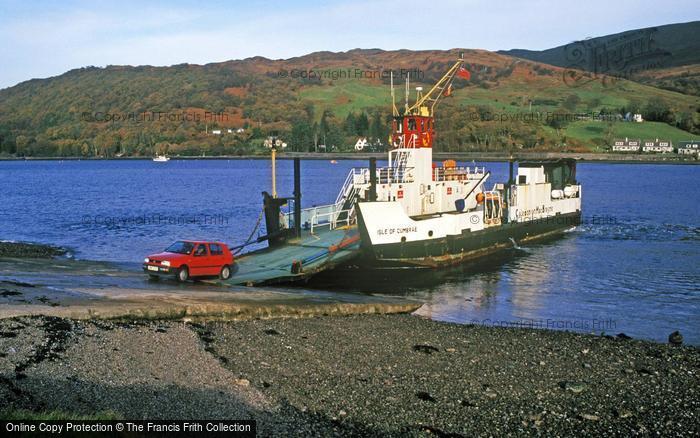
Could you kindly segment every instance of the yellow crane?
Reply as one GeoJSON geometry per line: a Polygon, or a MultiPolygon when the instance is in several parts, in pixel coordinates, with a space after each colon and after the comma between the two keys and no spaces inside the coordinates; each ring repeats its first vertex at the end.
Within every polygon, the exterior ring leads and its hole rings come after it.
{"type": "MultiPolygon", "coordinates": [[[[463,67],[465,62],[463,54],[461,52],[458,59],[454,64],[447,72],[427,93],[423,94],[422,89],[418,88],[418,92],[416,101],[410,108],[407,101],[406,102],[403,116],[410,115],[414,115],[428,117],[433,117],[435,108],[441,98],[450,87],[455,76],[463,67]]],[[[406,96],[408,96],[408,79],[406,85],[406,96]]],[[[398,115],[396,109],[394,104],[394,109],[395,115],[398,115]]]]}

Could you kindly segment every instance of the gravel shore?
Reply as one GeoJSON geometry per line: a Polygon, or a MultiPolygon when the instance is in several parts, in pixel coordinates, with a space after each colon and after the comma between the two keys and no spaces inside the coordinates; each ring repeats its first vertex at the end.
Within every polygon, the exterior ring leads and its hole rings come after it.
{"type": "Polygon", "coordinates": [[[553,331],[480,327],[441,323],[407,315],[360,315],[356,316],[257,320],[206,323],[77,321],[52,317],[23,317],[0,320],[0,411],[65,409],[80,415],[109,410],[124,418],[218,419],[257,418],[259,435],[434,435],[443,436],[507,435],[639,434],[698,435],[700,351],[696,348],[553,331]]]}

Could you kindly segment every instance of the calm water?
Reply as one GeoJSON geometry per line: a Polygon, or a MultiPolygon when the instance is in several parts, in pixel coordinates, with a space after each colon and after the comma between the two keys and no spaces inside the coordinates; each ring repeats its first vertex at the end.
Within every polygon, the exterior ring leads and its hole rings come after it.
{"type": "MultiPolygon", "coordinates": [[[[565,328],[587,332],[626,333],[632,336],[664,341],[671,331],[679,329],[688,343],[700,344],[700,196],[697,190],[698,166],[579,164],[578,177],[583,184],[585,224],[558,240],[512,250],[497,258],[447,271],[386,271],[361,276],[350,270],[311,282],[310,287],[385,294],[403,294],[426,300],[422,313],[435,319],[478,324],[565,328]]],[[[77,258],[138,263],[145,254],[161,249],[177,238],[220,239],[235,245],[246,240],[261,210],[261,191],[267,189],[270,165],[265,161],[214,160],[161,162],[133,161],[0,162],[0,207],[0,239],[42,242],[70,247],[77,258]]],[[[334,165],[326,161],[302,162],[304,205],[332,202],[350,167],[365,166],[364,162],[341,161],[334,165]]],[[[281,161],[278,174],[280,195],[291,195],[292,161],[281,161]]],[[[494,182],[507,179],[506,163],[489,163],[494,182]]]]}

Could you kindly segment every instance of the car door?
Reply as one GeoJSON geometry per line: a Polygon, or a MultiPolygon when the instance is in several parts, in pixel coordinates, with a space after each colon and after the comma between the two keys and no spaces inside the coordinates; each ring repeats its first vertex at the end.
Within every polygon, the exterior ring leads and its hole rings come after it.
{"type": "Polygon", "coordinates": [[[192,260],[190,268],[190,276],[196,276],[209,275],[208,268],[210,263],[209,258],[209,251],[206,244],[200,242],[195,248],[192,254],[192,260]]]}
{"type": "Polygon", "coordinates": [[[211,255],[212,263],[214,266],[214,272],[210,275],[219,275],[221,269],[224,264],[226,264],[225,257],[221,245],[217,243],[210,243],[209,247],[211,255]]]}

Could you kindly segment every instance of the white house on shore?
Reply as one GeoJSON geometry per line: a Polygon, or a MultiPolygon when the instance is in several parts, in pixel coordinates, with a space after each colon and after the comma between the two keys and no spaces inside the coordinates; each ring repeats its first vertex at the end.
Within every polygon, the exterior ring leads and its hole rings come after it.
{"type": "Polygon", "coordinates": [[[696,156],[700,155],[700,141],[695,140],[693,141],[683,141],[679,142],[679,145],[677,151],[678,154],[689,155],[696,155],[696,156]]]}
{"type": "Polygon", "coordinates": [[[668,153],[672,153],[674,150],[671,140],[659,140],[658,137],[655,141],[645,140],[641,150],[644,152],[668,153]]]}
{"type": "Polygon", "coordinates": [[[368,146],[368,142],[366,137],[362,137],[358,139],[354,147],[356,151],[361,151],[368,146]]]}
{"type": "Polygon", "coordinates": [[[612,147],[612,152],[639,152],[640,148],[641,141],[638,139],[629,140],[627,137],[623,140],[615,140],[615,141],[612,147]]]}

